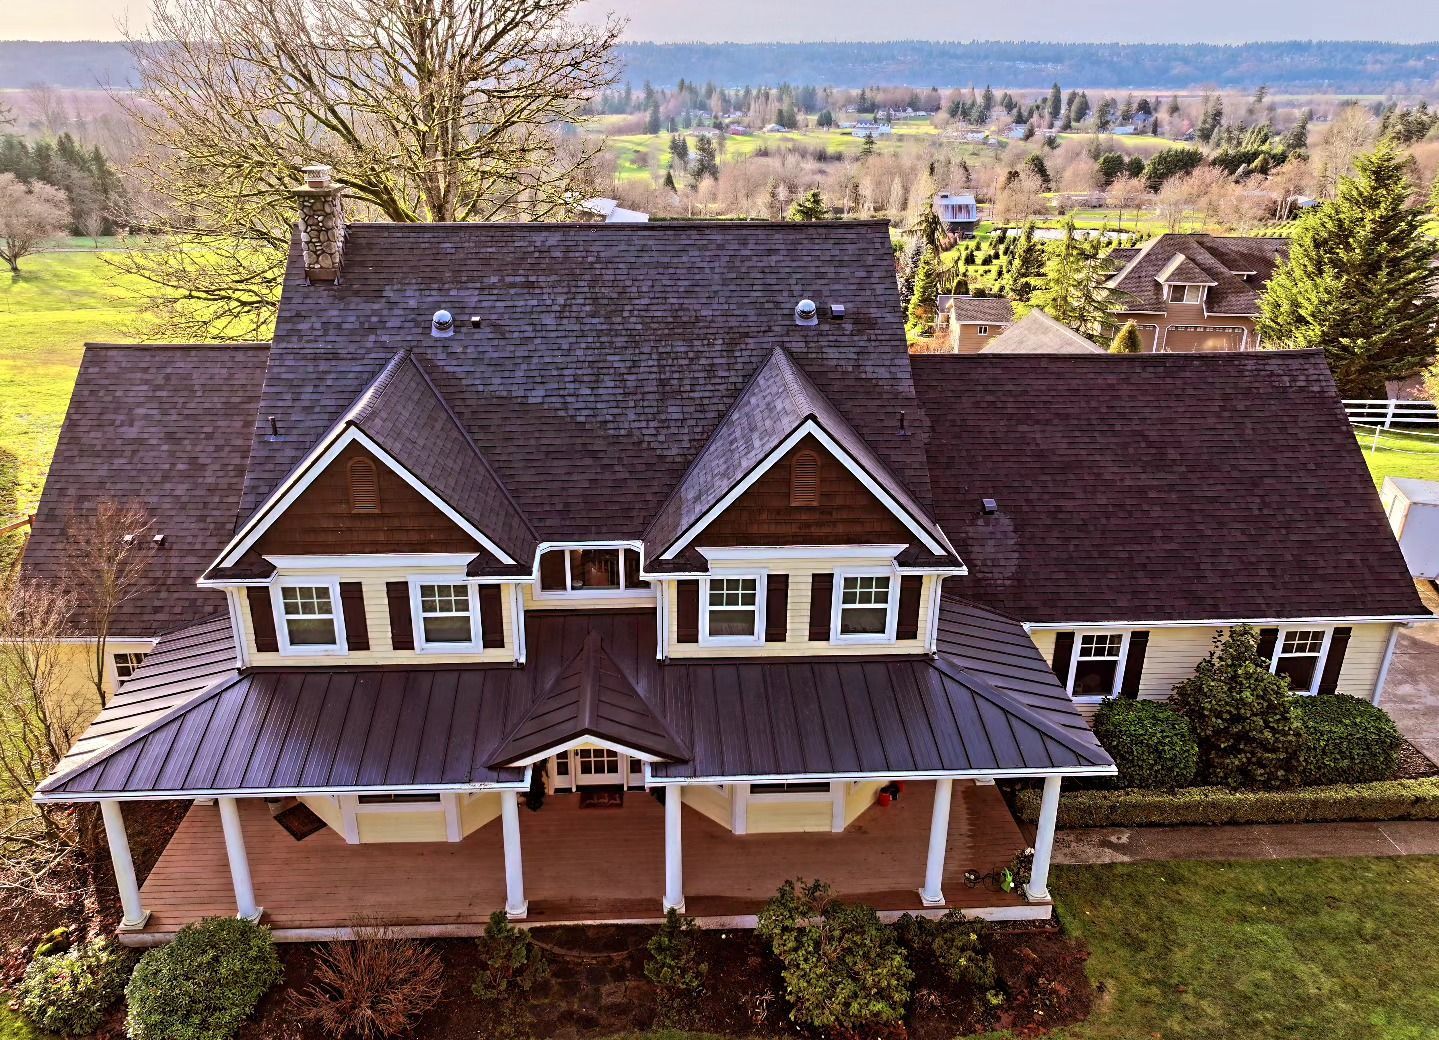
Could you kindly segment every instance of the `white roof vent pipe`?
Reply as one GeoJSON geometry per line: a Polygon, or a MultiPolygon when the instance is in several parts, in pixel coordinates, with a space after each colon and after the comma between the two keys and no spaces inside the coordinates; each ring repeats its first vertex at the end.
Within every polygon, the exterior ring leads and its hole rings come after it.
{"type": "Polygon", "coordinates": [[[817,305],[810,299],[801,299],[796,306],[794,312],[796,326],[816,326],[819,322],[817,305]]]}
{"type": "Polygon", "coordinates": [[[447,310],[442,309],[435,312],[432,319],[431,336],[437,338],[448,338],[454,335],[454,322],[451,313],[447,310]]]}

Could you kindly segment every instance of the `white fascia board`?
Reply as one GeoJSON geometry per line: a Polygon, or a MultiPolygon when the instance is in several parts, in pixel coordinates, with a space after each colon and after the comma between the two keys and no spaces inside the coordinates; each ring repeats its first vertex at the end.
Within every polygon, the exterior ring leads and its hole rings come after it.
{"type": "Polygon", "coordinates": [[[580,746],[591,746],[606,749],[646,763],[654,763],[667,761],[661,757],[629,747],[620,743],[589,735],[582,735],[563,743],[554,745],[513,762],[507,768],[527,767],[548,758],[580,746]]]}
{"type": "Polygon", "coordinates": [[[1439,615],[1385,615],[1380,616],[1282,617],[1228,619],[1205,619],[1170,621],[1134,621],[1126,620],[1053,623],[1022,623],[1026,631],[1048,631],[1118,629],[1145,629],[1273,625],[1287,626],[1308,625],[1345,625],[1375,623],[1389,623],[1406,624],[1439,622],[1439,615]]]}
{"type": "Polygon", "coordinates": [[[289,571],[326,571],[378,568],[400,568],[411,570],[438,568],[450,571],[462,571],[474,557],[474,553],[398,553],[394,554],[275,555],[268,555],[263,557],[278,569],[289,571]]]}
{"type": "Polygon", "coordinates": [[[660,559],[672,559],[767,472],[805,436],[813,436],[930,551],[938,555],[950,553],[951,549],[940,544],[812,418],[804,421],[757,465],[745,477],[660,554],[660,559]]]}
{"type": "Polygon", "coordinates": [[[231,797],[252,799],[310,795],[319,796],[424,793],[463,793],[470,794],[508,790],[527,791],[529,787],[528,770],[525,779],[515,783],[490,783],[459,785],[400,785],[394,786],[237,789],[230,788],[159,790],[139,792],[87,792],[83,794],[67,795],[38,792],[31,798],[36,804],[114,801],[139,801],[231,797]]]}
{"type": "Polygon", "coordinates": [[[857,559],[889,562],[908,546],[901,544],[876,544],[870,545],[855,544],[851,545],[814,545],[727,547],[697,547],[696,551],[711,561],[766,561],[770,560],[828,558],[851,560],[857,559]]]}
{"type": "Polygon", "coordinates": [[[457,512],[362,431],[350,424],[336,428],[329,438],[316,446],[229,544],[212,566],[232,566],[272,523],[288,509],[319,475],[325,471],[345,448],[354,442],[364,447],[464,531],[505,564],[516,563],[507,553],[457,512]]]}
{"type": "MultiPolygon", "coordinates": [[[[106,635],[107,648],[117,643],[148,644],[152,649],[161,637],[151,636],[138,636],[106,635]]],[[[59,644],[92,645],[97,641],[97,637],[57,637],[51,641],[59,644]]]]}
{"type": "Polygon", "coordinates": [[[1113,766],[1075,766],[1068,767],[985,770],[938,770],[888,771],[879,773],[848,772],[805,774],[717,775],[701,777],[671,778],[650,777],[648,785],[658,787],[736,783],[749,783],[823,781],[916,780],[976,778],[1001,779],[1041,778],[1051,776],[1072,777],[1117,775],[1117,768],[1113,766]]]}

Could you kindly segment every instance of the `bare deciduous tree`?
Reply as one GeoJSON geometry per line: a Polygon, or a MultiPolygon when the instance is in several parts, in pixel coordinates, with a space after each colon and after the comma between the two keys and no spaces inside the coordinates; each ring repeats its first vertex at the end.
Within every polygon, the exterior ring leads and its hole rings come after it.
{"type": "Polygon", "coordinates": [[[142,592],[148,585],[150,565],[155,551],[150,535],[155,522],[143,505],[106,499],[99,502],[92,512],[72,514],[67,520],[64,568],[66,586],[73,591],[76,602],[76,619],[91,644],[87,670],[101,708],[106,704],[105,680],[108,672],[108,643],[118,608],[142,592]]]}
{"type": "Polygon", "coordinates": [[[601,143],[562,132],[589,95],[615,78],[610,52],[622,25],[581,26],[567,22],[577,0],[155,0],[149,39],[132,41],[142,88],[125,104],[151,141],[134,166],[165,203],[150,221],[169,233],[169,247],[126,253],[121,265],[150,279],[169,319],[165,335],[253,338],[268,329],[294,214],[290,191],[308,161],[331,164],[357,218],[408,222],[540,219],[570,211],[590,193],[586,170],[601,143]]]}
{"type": "Polygon", "coordinates": [[[994,205],[994,219],[1002,223],[1021,221],[1025,218],[1044,212],[1046,208],[1043,184],[1035,171],[1025,169],[1006,182],[997,192],[994,205]]]}
{"type": "Polygon", "coordinates": [[[0,173],[0,259],[4,259],[13,274],[20,274],[19,260],[38,252],[46,240],[62,233],[69,219],[69,202],[61,189],[39,181],[27,186],[9,173],[0,173]]]}
{"type": "Polygon", "coordinates": [[[1119,211],[1118,225],[1122,229],[1126,211],[1140,203],[1147,195],[1147,189],[1142,179],[1125,174],[1116,178],[1110,185],[1106,193],[1108,204],[1119,211]]]}

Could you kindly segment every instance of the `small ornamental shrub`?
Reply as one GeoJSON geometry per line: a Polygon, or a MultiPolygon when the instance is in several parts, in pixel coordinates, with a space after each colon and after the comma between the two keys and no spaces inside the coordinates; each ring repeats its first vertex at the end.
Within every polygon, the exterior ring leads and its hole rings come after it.
{"type": "Polygon", "coordinates": [[[1307,785],[1358,783],[1392,779],[1397,769],[1401,737],[1391,718],[1379,707],[1359,698],[1342,695],[1320,695],[1295,699],[1304,746],[1301,758],[1301,782],[1307,785]]]}
{"type": "Polygon", "coordinates": [[[302,992],[291,994],[299,1020],[313,1024],[329,1037],[358,1037],[364,1040],[383,1040],[409,1031],[419,1017],[438,1003],[443,991],[444,964],[434,950],[424,944],[396,937],[386,928],[363,926],[356,928],[354,941],[330,943],[319,953],[313,982],[302,992]]]}
{"type": "Polygon", "coordinates": [[[649,957],[644,966],[644,974],[657,987],[659,999],[659,1017],[662,1022],[678,1023],[685,1018],[703,992],[709,967],[703,960],[699,945],[700,931],[692,919],[683,916],[673,909],[668,909],[664,922],[647,946],[649,957]]]}
{"type": "Polygon", "coordinates": [[[127,1027],[131,1040],[229,1040],[254,1012],[262,997],[282,976],[270,929],[235,918],[210,918],[183,928],[169,944],[148,951],[139,961],[125,991],[128,1006],[127,1027]]]}
{"type": "Polygon", "coordinates": [[[1186,718],[1163,703],[1128,699],[1108,699],[1101,705],[1094,722],[1095,735],[1114,760],[1119,771],[1118,779],[1119,786],[1170,789],[1188,786],[1194,781],[1198,763],[1198,745],[1186,718]]]}
{"type": "Polygon", "coordinates": [[[836,901],[825,882],[786,881],[759,914],[757,933],[769,942],[779,962],[792,1019],[800,1026],[860,1033],[903,1020],[914,975],[893,931],[882,925],[872,907],[836,901]]]}
{"type": "Polygon", "coordinates": [[[18,1009],[22,1015],[46,1031],[68,1036],[89,1035],[100,1026],[105,1013],[123,994],[133,961],[129,954],[109,939],[97,938],[62,953],[38,956],[28,967],[18,988],[18,1009]]]}
{"type": "Polygon", "coordinates": [[[473,994],[485,1003],[499,1005],[514,995],[526,993],[549,974],[549,965],[542,951],[534,945],[528,932],[510,926],[504,911],[495,911],[490,917],[484,935],[477,941],[480,952],[480,967],[472,986],[473,994]]]}
{"type": "Polygon", "coordinates": [[[966,919],[959,910],[951,910],[938,920],[904,914],[896,924],[896,933],[917,973],[930,978],[957,995],[980,1000],[992,1006],[1004,998],[996,990],[996,976],[993,958],[985,947],[985,927],[982,922],[966,919]]]}
{"type": "Polygon", "coordinates": [[[1172,702],[1190,723],[1199,747],[1199,776],[1205,783],[1235,788],[1276,788],[1296,783],[1303,738],[1287,678],[1273,674],[1258,654],[1258,635],[1251,626],[1241,625],[1216,636],[1213,650],[1201,661],[1192,677],[1176,685],[1172,702]]]}

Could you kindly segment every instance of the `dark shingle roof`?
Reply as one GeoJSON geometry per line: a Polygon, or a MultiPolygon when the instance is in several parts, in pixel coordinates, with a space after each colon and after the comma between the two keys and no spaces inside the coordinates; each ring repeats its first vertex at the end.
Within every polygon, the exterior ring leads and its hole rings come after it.
{"type": "MultiPolygon", "coordinates": [[[[951,321],[962,323],[1009,324],[1013,319],[1013,305],[1009,299],[1001,297],[983,297],[953,296],[947,298],[951,311],[951,321]]],[[[941,300],[941,310],[946,302],[941,300]]]]}
{"type": "Polygon", "coordinates": [[[940,522],[971,570],[968,577],[949,579],[945,587],[1033,622],[1137,621],[1417,615],[1423,614],[1321,352],[1268,351],[1222,355],[915,356],[915,379],[934,425],[929,462],[940,522]],[[978,505],[985,496],[998,500],[998,513],[985,516],[978,505]]]}
{"type": "Polygon", "coordinates": [[[63,574],[66,517],[90,512],[102,498],[142,502],[155,518],[154,532],[166,535],[163,548],[155,551],[141,592],[121,605],[110,631],[115,635],[151,637],[224,609],[223,594],[196,588],[195,582],[230,537],[243,480],[267,358],[266,345],[148,346],[91,345],[86,348],[24,558],[24,573],[32,578],[58,580],[63,574]]]}
{"type": "Polygon", "coordinates": [[[807,657],[662,663],[656,660],[654,615],[645,611],[538,612],[526,618],[530,662],[524,667],[265,668],[218,686],[65,776],[47,780],[41,792],[60,799],[115,793],[460,786],[522,780],[522,769],[495,766],[574,736],[588,704],[611,719],[656,746],[639,748],[676,758],[650,767],[657,778],[1058,770],[1102,773],[1113,766],[1017,622],[974,606],[946,604],[943,616],[945,646],[936,658],[914,655],[881,659],[807,657]],[[590,670],[607,691],[565,693],[590,670]]]}
{"type": "Polygon", "coordinates": [[[1166,306],[1158,278],[1169,272],[1170,281],[1210,281],[1205,304],[1208,314],[1258,316],[1258,298],[1274,269],[1288,254],[1288,239],[1231,237],[1165,233],[1136,250],[1113,250],[1109,255],[1114,262],[1122,265],[1109,282],[1124,294],[1122,310],[1162,310],[1166,306]],[[1181,277],[1169,270],[1177,264],[1186,274],[1181,277]]]}
{"type": "Polygon", "coordinates": [[[1056,320],[1038,307],[990,340],[979,352],[986,355],[997,354],[1071,353],[1091,354],[1103,352],[1093,342],[1056,320]]]}
{"type": "Polygon", "coordinates": [[[886,227],[882,222],[790,223],[659,222],[646,225],[427,225],[355,224],[348,230],[344,274],[338,285],[307,285],[293,248],[259,415],[277,415],[286,436],[276,442],[257,424],[241,511],[252,513],[401,347],[410,349],[542,540],[632,537],[643,531],[753,374],[782,346],[921,507],[929,502],[922,419],[917,415],[886,227]],[[846,318],[806,328],[794,325],[793,306],[802,297],[846,306],[846,318]],[[441,306],[457,316],[456,334],[447,340],[429,336],[430,316],[441,306]],[[908,435],[899,425],[898,412],[908,413],[908,435]]]}

